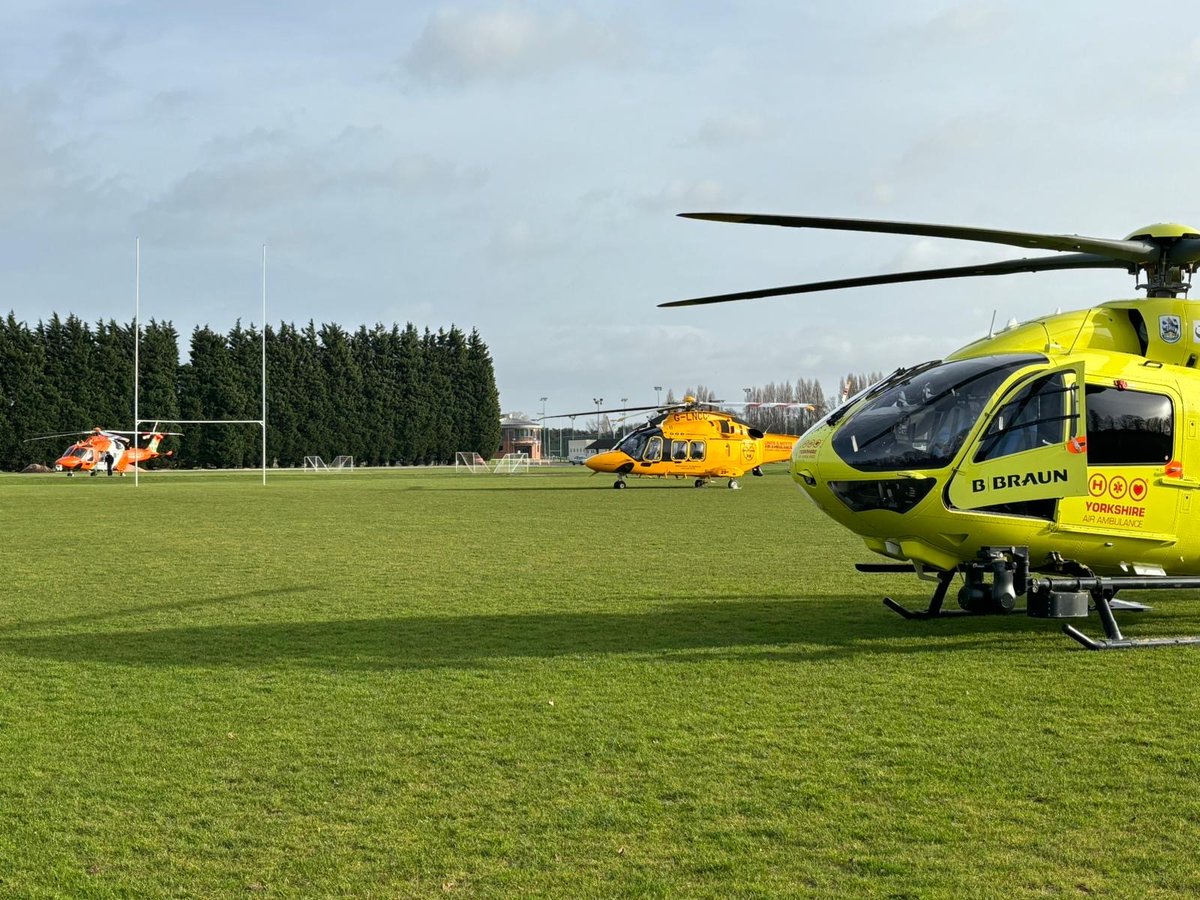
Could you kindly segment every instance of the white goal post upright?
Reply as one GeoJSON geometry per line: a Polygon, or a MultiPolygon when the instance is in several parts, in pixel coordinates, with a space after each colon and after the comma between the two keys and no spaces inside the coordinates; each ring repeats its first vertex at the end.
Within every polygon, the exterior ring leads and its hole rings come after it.
{"type": "MultiPolygon", "coordinates": [[[[261,327],[261,418],[257,420],[233,420],[229,419],[215,420],[180,420],[161,417],[153,418],[141,418],[139,412],[140,382],[140,236],[135,241],[135,309],[134,330],[135,334],[134,383],[134,414],[133,441],[136,448],[141,424],[149,422],[157,423],[170,421],[174,424],[258,424],[261,430],[261,455],[262,485],[266,485],[267,462],[267,449],[266,422],[267,414],[266,389],[266,351],[267,247],[264,242],[262,248],[261,303],[262,316],[261,327]]],[[[139,481],[140,466],[134,464],[135,486],[139,481]]]]}

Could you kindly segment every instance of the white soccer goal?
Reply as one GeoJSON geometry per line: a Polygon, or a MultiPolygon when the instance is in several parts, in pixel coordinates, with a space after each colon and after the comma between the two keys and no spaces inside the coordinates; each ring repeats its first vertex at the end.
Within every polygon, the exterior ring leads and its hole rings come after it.
{"type": "Polygon", "coordinates": [[[530,460],[529,454],[523,452],[507,453],[499,460],[495,462],[495,467],[493,471],[497,474],[520,474],[529,472],[530,460]]]}
{"type": "Polygon", "coordinates": [[[456,453],[455,466],[455,472],[467,471],[472,474],[487,473],[491,471],[487,463],[478,452],[460,451],[456,453]]]}
{"type": "Polygon", "coordinates": [[[337,455],[331,463],[326,463],[321,456],[317,455],[304,456],[303,470],[312,472],[338,470],[354,470],[354,457],[347,455],[337,455]]]}

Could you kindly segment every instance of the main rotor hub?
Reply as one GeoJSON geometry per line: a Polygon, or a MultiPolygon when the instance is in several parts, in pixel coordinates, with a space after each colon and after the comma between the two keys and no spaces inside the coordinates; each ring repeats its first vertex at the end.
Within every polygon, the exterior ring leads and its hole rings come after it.
{"type": "Polygon", "coordinates": [[[1129,235],[1126,240],[1147,242],[1158,249],[1158,260],[1136,266],[1133,271],[1145,271],[1147,281],[1137,284],[1137,289],[1146,291],[1149,298],[1169,298],[1187,295],[1190,288],[1190,277],[1197,269],[1196,246],[1200,241],[1200,231],[1192,227],[1178,223],[1156,223],[1139,229],[1129,235]]]}

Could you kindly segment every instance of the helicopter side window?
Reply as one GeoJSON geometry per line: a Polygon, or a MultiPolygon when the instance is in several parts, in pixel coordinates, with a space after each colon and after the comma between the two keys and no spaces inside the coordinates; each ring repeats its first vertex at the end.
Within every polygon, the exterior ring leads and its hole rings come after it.
{"type": "Polygon", "coordinates": [[[690,455],[692,460],[697,461],[702,461],[705,459],[706,447],[706,443],[703,441],[693,441],[690,445],[690,455]]]}
{"type": "Polygon", "coordinates": [[[671,452],[672,460],[677,462],[686,460],[688,452],[688,442],[685,440],[673,440],[671,452]]]}
{"type": "Polygon", "coordinates": [[[1171,460],[1173,451],[1173,404],[1168,396],[1090,384],[1086,388],[1087,426],[1087,459],[1089,465],[1162,464],[1171,460]]]}
{"type": "Polygon", "coordinates": [[[649,441],[642,458],[646,461],[651,462],[659,461],[662,457],[663,439],[659,436],[653,436],[649,441]]]}
{"type": "Polygon", "coordinates": [[[1065,422],[1074,417],[1066,412],[1068,395],[1072,389],[1066,386],[1061,372],[1034,380],[1021,388],[1000,406],[981,439],[975,462],[981,462],[1064,442],[1065,422]]]}

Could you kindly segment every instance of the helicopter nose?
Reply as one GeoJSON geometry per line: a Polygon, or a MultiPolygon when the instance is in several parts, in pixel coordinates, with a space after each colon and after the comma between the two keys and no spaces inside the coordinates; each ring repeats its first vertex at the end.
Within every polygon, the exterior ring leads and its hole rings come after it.
{"type": "Polygon", "coordinates": [[[617,458],[624,455],[610,451],[595,454],[584,461],[585,465],[594,472],[610,472],[614,471],[619,461],[617,458]]]}

